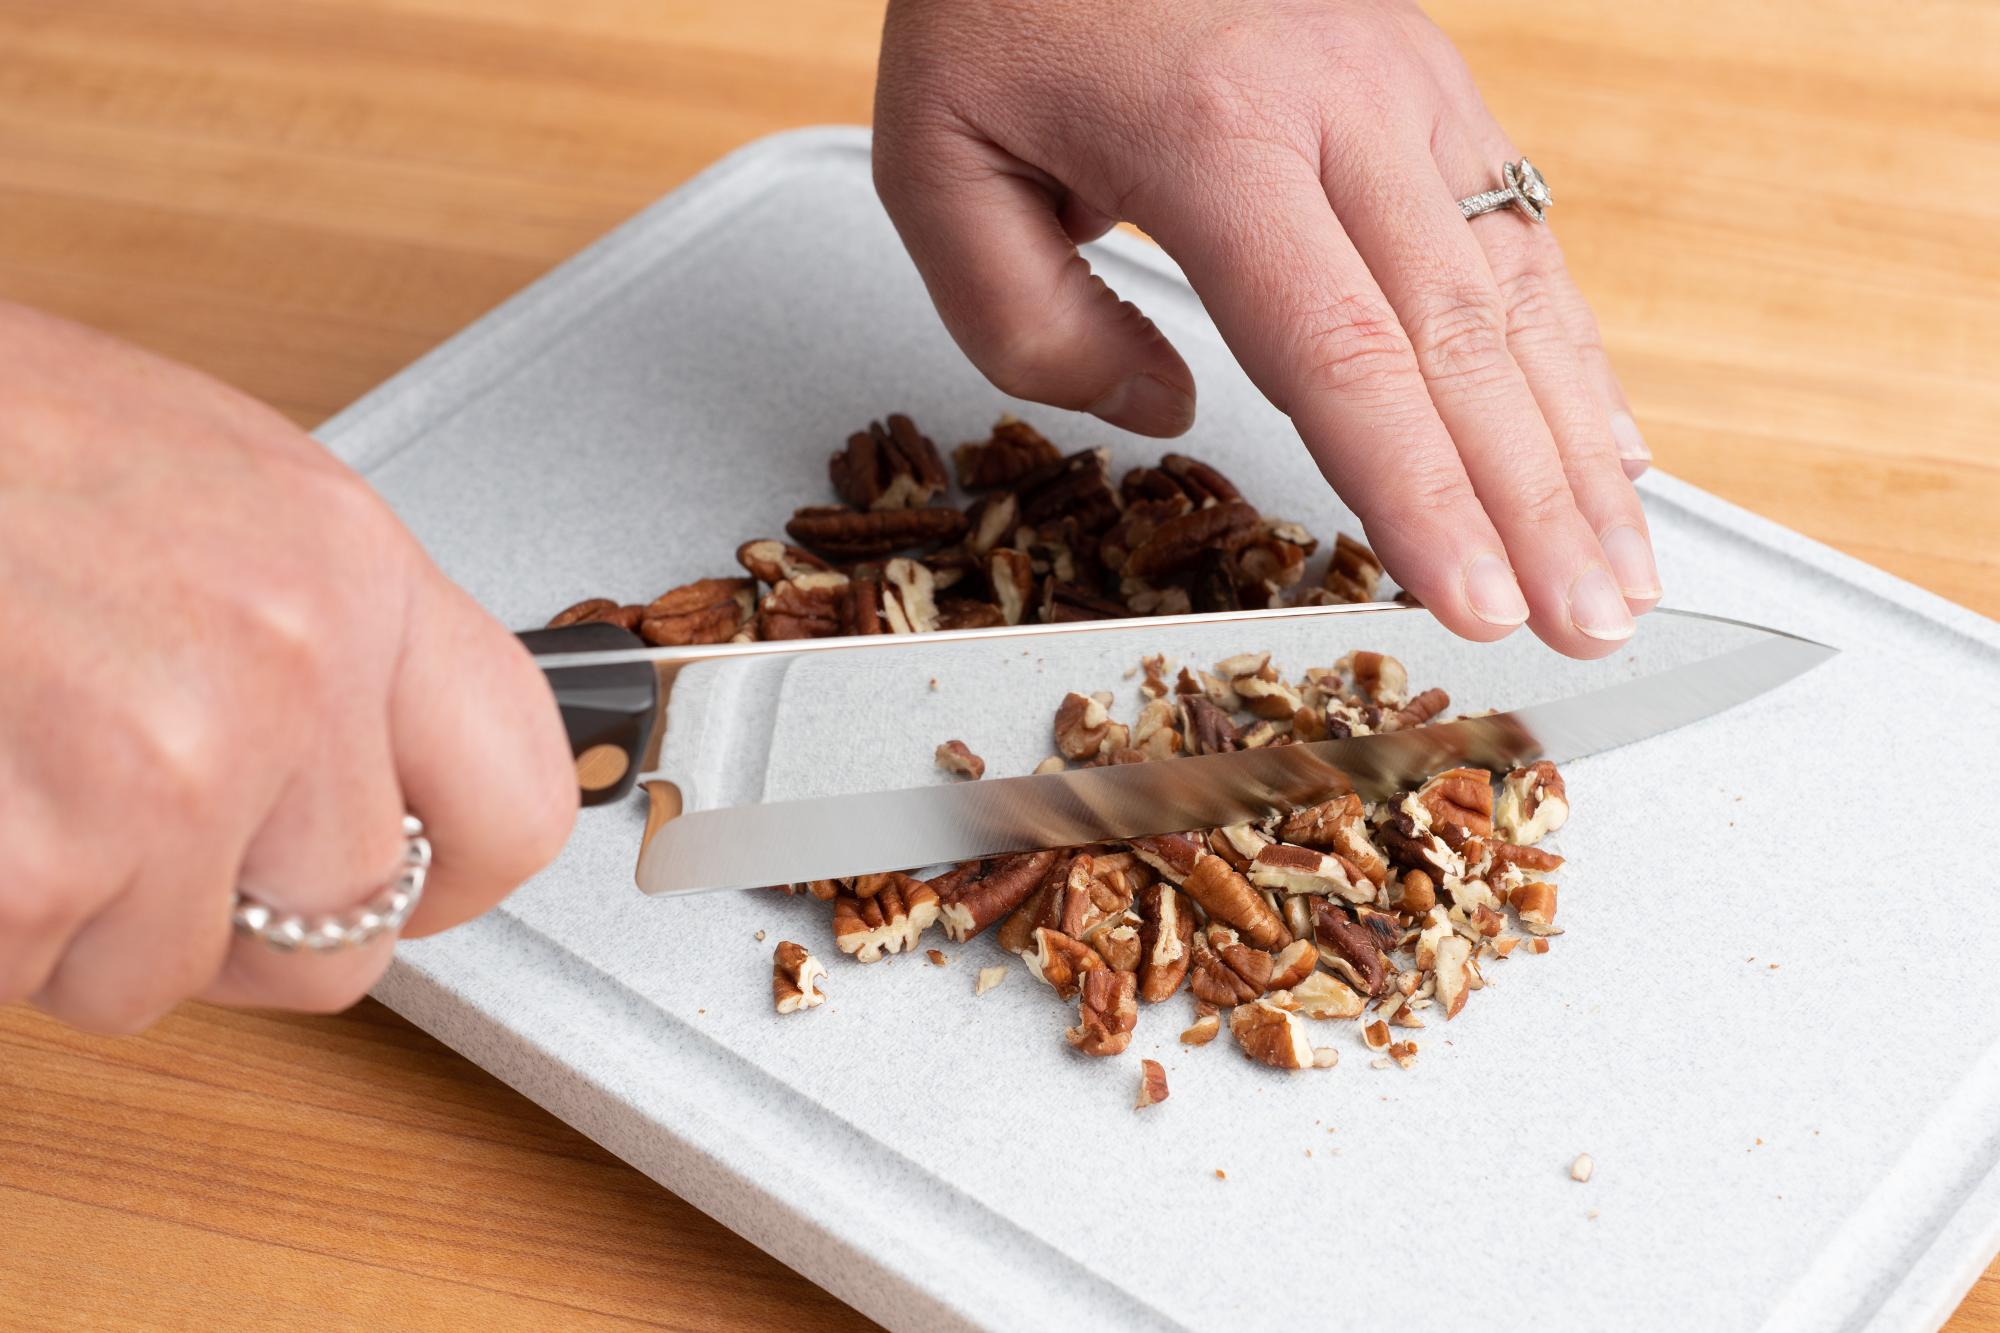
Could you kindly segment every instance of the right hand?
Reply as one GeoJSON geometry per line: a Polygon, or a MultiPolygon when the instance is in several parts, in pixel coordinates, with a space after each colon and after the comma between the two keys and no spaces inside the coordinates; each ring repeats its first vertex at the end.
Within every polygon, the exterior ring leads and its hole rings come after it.
{"type": "Polygon", "coordinates": [[[573,823],[577,790],[563,729],[548,687],[517,640],[442,575],[364,482],[274,412],[207,378],[90,331],[0,302],[0,868],[0,1004],[23,998],[76,1025],[105,1032],[136,1032],[185,997],[326,1012],[355,1002],[386,967],[393,940],[337,954],[282,953],[231,933],[231,908],[238,885],[278,909],[315,913],[350,909],[396,872],[405,809],[424,819],[437,854],[427,893],[405,934],[439,930],[480,913],[555,855],[573,823]]]}

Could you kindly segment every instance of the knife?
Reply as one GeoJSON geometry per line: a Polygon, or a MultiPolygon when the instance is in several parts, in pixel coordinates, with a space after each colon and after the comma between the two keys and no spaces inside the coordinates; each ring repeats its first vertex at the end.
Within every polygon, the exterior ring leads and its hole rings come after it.
{"type": "Polygon", "coordinates": [[[1418,608],[1368,603],[941,632],[651,648],[615,625],[591,624],[522,634],[561,704],[585,805],[608,805],[643,787],[649,803],[635,878],[648,895],[753,887],[931,866],[989,855],[1207,828],[1266,817],[1351,790],[1376,800],[1459,764],[1502,771],[1540,758],[1568,761],[1692,724],[1769,691],[1833,655],[1833,648],[1774,629],[1696,613],[1655,610],[1621,652],[1594,664],[1560,658],[1522,634],[1492,645],[1467,644],[1418,608]],[[908,737],[908,717],[934,705],[940,677],[977,704],[954,718],[993,737],[1046,736],[1055,699],[1124,682],[1144,655],[1161,652],[1192,668],[1266,648],[1290,678],[1357,648],[1391,652],[1417,681],[1447,687],[1459,709],[1504,703],[1504,711],[1395,732],[1148,762],[965,782],[928,771],[930,745],[908,737]],[[801,730],[835,738],[838,763],[769,768],[779,724],[755,735],[769,703],[801,730]],[[742,785],[714,752],[726,744],[762,782],[732,793],[744,799],[690,810],[685,787],[742,785]],[[878,789],[883,774],[901,769],[907,785],[878,789]]]}

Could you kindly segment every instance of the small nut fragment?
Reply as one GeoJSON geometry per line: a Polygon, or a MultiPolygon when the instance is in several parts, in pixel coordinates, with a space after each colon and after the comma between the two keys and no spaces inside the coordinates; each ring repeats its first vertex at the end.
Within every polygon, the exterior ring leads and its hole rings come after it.
{"type": "Polygon", "coordinates": [[[1337,1049],[1330,1047],[1323,1047],[1314,1049],[1313,1067],[1323,1069],[1336,1067],[1339,1061],[1339,1053],[1337,1049]]]}
{"type": "Polygon", "coordinates": [[[1211,1006],[1202,1006],[1207,1012],[1200,1012],[1193,1023],[1181,1032],[1179,1039],[1183,1045],[1202,1047],[1212,1041],[1219,1032],[1220,1024],[1219,1013],[1211,1006]]]}
{"type": "Polygon", "coordinates": [[[1552,922],[1557,910],[1557,887],[1543,880],[1520,885],[1509,894],[1509,902],[1514,908],[1524,929],[1534,935],[1548,935],[1560,933],[1552,922]]]}
{"type": "Polygon", "coordinates": [[[1420,917],[1427,915],[1437,903],[1434,882],[1424,871],[1412,869],[1403,875],[1391,900],[1393,906],[1407,916],[1420,917]]]}
{"type": "Polygon", "coordinates": [[[1110,722],[1109,716],[1103,704],[1093,698],[1072,692],[1065,697],[1057,711],[1054,724],[1054,735],[1058,750],[1066,759],[1083,760],[1096,755],[1102,747],[1110,722]]]}
{"type": "Polygon", "coordinates": [[[1316,973],[1318,962],[1316,945],[1309,939],[1296,939],[1273,958],[1267,986],[1271,990],[1288,990],[1316,973]]]}
{"type": "Polygon", "coordinates": [[[1005,977],[1009,968],[1004,963],[979,969],[976,979],[975,996],[982,996],[999,985],[1005,977]]]}
{"type": "Polygon", "coordinates": [[[1376,886],[1356,867],[1338,854],[1318,851],[1284,843],[1273,843],[1258,851],[1249,869],[1249,879],[1252,884],[1284,894],[1331,895],[1356,903],[1373,902],[1376,886]]]}
{"type": "Polygon", "coordinates": [[[1454,932],[1439,940],[1435,949],[1435,998],[1445,1010],[1447,1020],[1455,1018],[1462,1009],[1469,993],[1471,944],[1454,932]]]}
{"type": "Polygon", "coordinates": [[[1588,1182],[1594,1173],[1594,1161],[1589,1153],[1581,1153],[1575,1158],[1570,1167],[1569,1173],[1572,1180],[1581,1183],[1588,1182]]]}
{"type": "Polygon", "coordinates": [[[1406,669],[1398,659],[1376,652],[1362,650],[1351,653],[1343,660],[1353,674],[1357,688],[1373,702],[1384,707],[1399,707],[1408,700],[1408,678],[1406,669]]]}
{"type": "Polygon", "coordinates": [[[1158,1104],[1168,1098],[1169,1092],[1165,1071],[1159,1062],[1148,1058],[1141,1061],[1142,1074],[1140,1087],[1134,1109],[1141,1109],[1158,1104]]]}
{"type": "Polygon", "coordinates": [[[1563,826],[1569,814],[1565,785],[1555,765],[1545,760],[1509,773],[1503,781],[1495,817],[1500,833],[1511,843],[1532,844],[1563,826]]]}
{"type": "Polygon", "coordinates": [[[1065,1001],[1075,997],[1084,977],[1090,972],[1105,969],[1105,962],[1090,945],[1051,928],[1041,927],[1033,932],[1033,952],[1023,954],[1031,974],[1048,985],[1065,1001]]]}
{"type": "Polygon", "coordinates": [[[1041,760],[1032,771],[1033,775],[1046,775],[1063,772],[1067,767],[1067,762],[1061,755],[1054,755],[1041,760]]]}
{"type": "Polygon", "coordinates": [[[1179,890],[1166,883],[1154,883],[1139,895],[1138,902],[1143,924],[1141,929],[1140,996],[1148,1003],[1159,1003],[1177,992],[1189,969],[1193,956],[1192,943],[1195,927],[1192,905],[1179,890]]]}
{"type": "Polygon", "coordinates": [[[1335,546],[1322,586],[1341,603],[1364,603],[1376,600],[1378,584],[1384,569],[1370,548],[1343,533],[1337,535],[1335,546]]]}
{"type": "Polygon", "coordinates": [[[963,777],[975,780],[982,778],[985,770],[985,760],[971,751],[962,740],[954,739],[939,745],[935,752],[935,760],[938,767],[963,777]]]}
{"type": "Polygon", "coordinates": [[[825,561],[800,548],[775,539],[760,539],[743,543],[737,550],[736,559],[752,576],[772,586],[807,573],[828,571],[829,567],[825,561]]]}
{"type": "Polygon", "coordinates": [[[1324,1020],[1357,1018],[1365,1011],[1366,999],[1337,977],[1325,972],[1315,972],[1290,986],[1290,992],[1299,1012],[1311,1018],[1324,1020]]]}
{"type": "Polygon", "coordinates": [[[1083,978],[1078,1025],[1066,1031],[1065,1036],[1070,1045],[1090,1056],[1106,1056],[1120,1054],[1128,1044],[1138,1016],[1136,996],[1137,977],[1133,974],[1102,968],[1088,972],[1083,978]]]}
{"type": "Polygon", "coordinates": [[[817,988],[828,974],[822,964],[802,946],[790,941],[782,941],[776,947],[773,961],[772,988],[775,1008],[778,1013],[790,1013],[818,1006],[826,996],[817,988]]]}
{"type": "Polygon", "coordinates": [[[935,966],[943,966],[947,964],[948,960],[947,956],[940,950],[933,948],[926,951],[926,955],[931,963],[935,966]]]}
{"type": "Polygon", "coordinates": [[[1286,1070],[1297,1070],[1313,1067],[1315,1053],[1302,1022],[1291,1013],[1262,998],[1233,1008],[1230,1017],[1230,1030],[1247,1057],[1271,1067],[1286,1070]]]}

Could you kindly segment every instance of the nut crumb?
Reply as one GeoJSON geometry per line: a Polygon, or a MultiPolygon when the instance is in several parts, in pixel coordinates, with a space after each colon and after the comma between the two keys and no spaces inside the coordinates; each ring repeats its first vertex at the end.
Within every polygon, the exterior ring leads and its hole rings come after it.
{"type": "Polygon", "coordinates": [[[1569,1168],[1569,1172],[1572,1179],[1580,1183],[1587,1182],[1591,1179],[1594,1171],[1594,1159],[1587,1153],[1582,1153],[1576,1157],[1569,1168]]]}
{"type": "Polygon", "coordinates": [[[1142,1058],[1141,1065],[1142,1078],[1134,1109],[1142,1109],[1165,1101],[1169,1095],[1168,1085],[1163,1067],[1156,1060],[1142,1058]]]}
{"type": "MultiPolygon", "coordinates": [[[[1337,1049],[1330,1047],[1321,1047],[1314,1050],[1312,1063],[1315,1068],[1326,1069],[1335,1067],[1339,1061],[1339,1053],[1337,1049]]],[[[1310,1155],[1309,1148],[1306,1155],[1310,1155]]]]}
{"type": "Polygon", "coordinates": [[[931,677],[928,682],[928,689],[934,692],[939,690],[939,683],[936,677],[931,677]]]}
{"type": "Polygon", "coordinates": [[[953,739],[936,746],[935,761],[939,768],[969,779],[976,780],[982,777],[985,771],[985,760],[971,751],[962,740],[953,739]]]}
{"type": "Polygon", "coordinates": [[[981,968],[976,976],[975,996],[981,996],[1001,984],[1008,971],[1007,965],[1001,964],[993,966],[981,968]]]}
{"type": "Polygon", "coordinates": [[[1216,1179],[1226,1181],[1227,1177],[1223,1169],[1218,1168],[1214,1170],[1214,1175],[1216,1179]]]}
{"type": "Polygon", "coordinates": [[[756,941],[761,942],[766,939],[766,932],[761,929],[755,932],[754,937],[756,941]]]}
{"type": "Polygon", "coordinates": [[[826,998],[817,985],[827,976],[824,966],[802,946],[790,941],[780,941],[773,953],[772,990],[775,1010],[781,1014],[796,1012],[818,1006],[826,998]]]}
{"type": "Polygon", "coordinates": [[[940,950],[934,948],[927,950],[927,957],[932,964],[938,966],[945,966],[948,960],[946,955],[940,950]]]}

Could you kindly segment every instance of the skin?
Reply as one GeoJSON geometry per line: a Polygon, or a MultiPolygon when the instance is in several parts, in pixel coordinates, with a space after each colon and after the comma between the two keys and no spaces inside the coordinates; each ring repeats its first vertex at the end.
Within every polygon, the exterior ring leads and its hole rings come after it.
{"type": "MultiPolygon", "coordinates": [[[[1559,652],[1592,657],[1612,650],[1660,595],[1643,514],[1629,480],[1644,469],[1645,450],[1550,232],[1507,213],[1465,223],[1454,206],[1520,153],[1491,121],[1451,46],[1413,7],[1373,0],[893,0],[884,32],[875,160],[879,190],[956,341],[999,388],[1157,436],[1185,432],[1195,417],[1193,378],[1163,334],[1092,275],[1075,247],[1124,219],[1143,227],[1180,262],[1247,372],[1284,412],[1396,578],[1460,635],[1495,640],[1524,622],[1559,652]]],[[[556,855],[575,819],[574,771],[548,688],[516,640],[441,575],[365,484],[275,413],[205,377],[79,327],[0,302],[0,588],[13,632],[0,635],[0,1004],[24,998],[95,1031],[136,1032],[183,998],[315,1010],[345,1008],[380,977],[392,942],[331,956],[277,953],[231,935],[229,910],[239,884],[278,909],[317,913],[352,908],[396,870],[405,808],[424,818],[438,855],[411,936],[477,916],[556,855]]]]}

